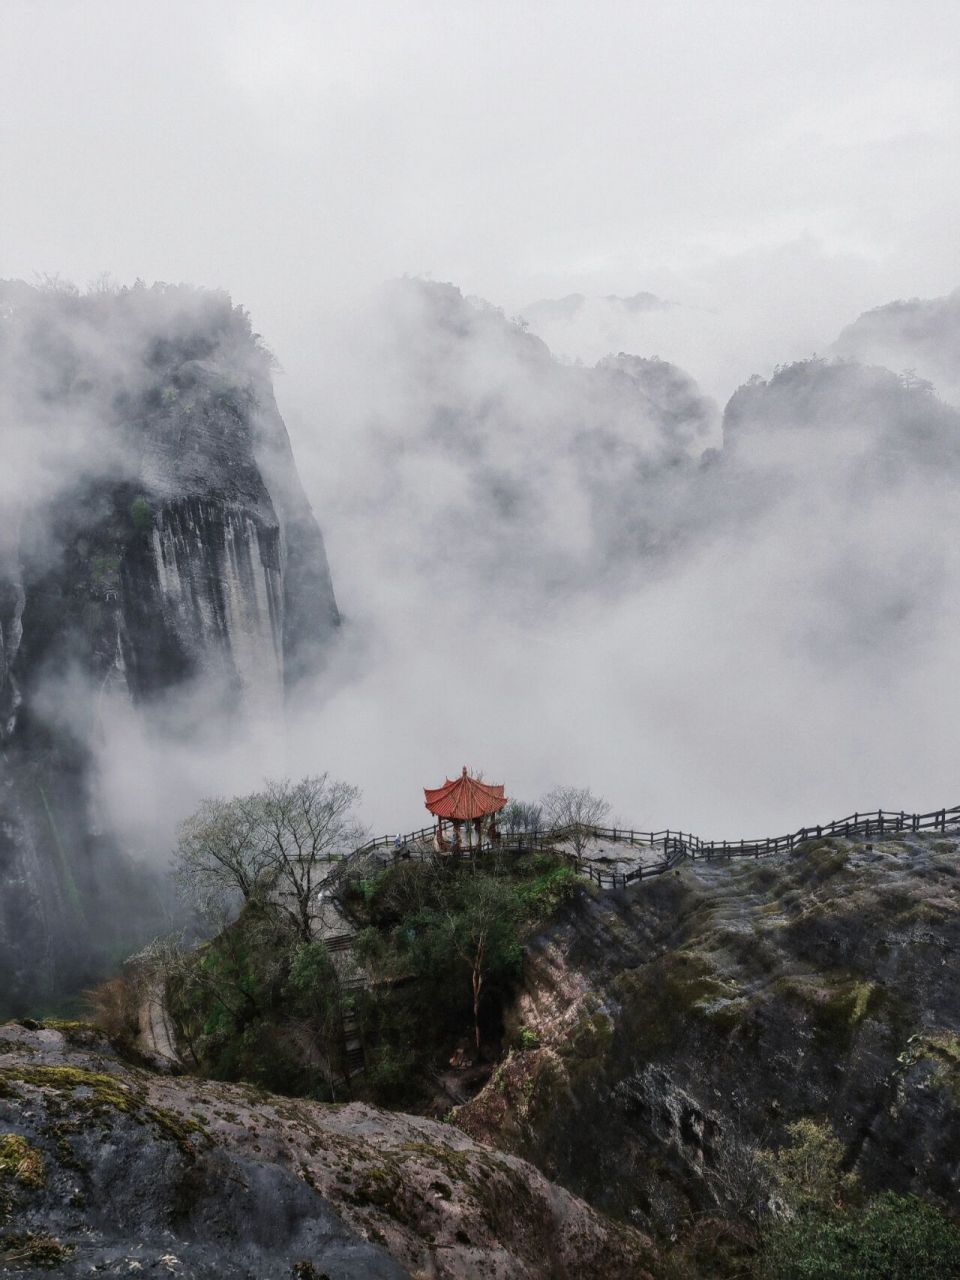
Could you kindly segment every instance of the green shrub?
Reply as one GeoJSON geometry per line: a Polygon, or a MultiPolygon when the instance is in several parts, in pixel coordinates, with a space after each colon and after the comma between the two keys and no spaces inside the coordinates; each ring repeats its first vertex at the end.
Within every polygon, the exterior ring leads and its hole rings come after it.
{"type": "MultiPolygon", "coordinates": [[[[547,870],[538,868],[539,873],[535,878],[520,885],[518,889],[518,899],[527,917],[535,921],[545,921],[576,896],[581,883],[578,873],[569,865],[548,864],[547,870]]],[[[538,859],[542,866],[544,859],[538,859]]]]}
{"type": "Polygon", "coordinates": [[[845,1213],[810,1211],[775,1229],[764,1244],[759,1274],[766,1280],[941,1280],[960,1275],[960,1231],[939,1211],[915,1197],[886,1192],[869,1203],[864,1209],[845,1213]]]}
{"type": "Polygon", "coordinates": [[[139,495],[132,502],[130,508],[130,516],[135,529],[140,532],[150,529],[153,523],[153,515],[150,503],[143,495],[139,495]]]}
{"type": "MultiPolygon", "coordinates": [[[[235,923],[189,956],[183,972],[167,985],[171,1013],[200,1070],[222,1079],[250,1079],[262,1087],[318,1096],[323,1078],[341,1094],[346,1073],[345,1022],[351,1024],[364,1048],[366,1069],[349,1087],[390,1105],[420,1101],[430,1072],[469,1042],[476,1053],[502,1036],[502,1012],[517,986],[523,967],[523,937],[578,891],[577,873],[556,858],[543,853],[524,860],[492,856],[468,863],[403,861],[345,885],[346,908],[358,929],[353,938],[352,960],[370,980],[345,988],[323,942],[297,940],[270,905],[249,903],[235,923]],[[311,1052],[302,1050],[305,1031],[310,1036],[311,1052]]],[[[536,1037],[527,1031],[521,1047],[535,1047],[536,1037]]]]}
{"type": "Polygon", "coordinates": [[[368,1052],[366,1062],[366,1080],[375,1097],[382,1103],[401,1103],[411,1098],[411,1081],[416,1063],[416,1054],[412,1048],[403,1048],[385,1043],[368,1052]]]}
{"type": "Polygon", "coordinates": [[[793,1213],[824,1210],[839,1206],[855,1191],[856,1176],[842,1171],[844,1147],[828,1125],[806,1118],[791,1124],[786,1128],[792,1142],[776,1152],[760,1152],[759,1158],[769,1175],[775,1191],[793,1213]]]}

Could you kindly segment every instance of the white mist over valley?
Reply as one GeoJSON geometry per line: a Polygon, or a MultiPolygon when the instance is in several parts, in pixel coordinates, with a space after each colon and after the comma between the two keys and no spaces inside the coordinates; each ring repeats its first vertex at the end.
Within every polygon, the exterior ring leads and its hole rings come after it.
{"type": "Polygon", "coordinates": [[[822,6],[795,13],[780,5],[558,8],[549,17],[493,6],[172,5],[171,19],[104,0],[38,25],[31,5],[10,5],[0,93],[20,128],[3,139],[3,308],[3,563],[30,544],[29,565],[11,571],[5,647],[34,673],[27,701],[13,666],[5,707],[42,756],[51,724],[67,728],[96,766],[83,783],[90,825],[142,865],[165,868],[179,823],[204,796],[253,789],[264,777],[326,772],[361,787],[361,817],[372,832],[416,829],[425,820],[421,789],[468,765],[528,801],[561,782],[593,787],[627,825],[682,828],[719,838],[771,833],[882,805],[926,810],[954,799],[960,406],[956,80],[948,56],[957,20],[941,5],[822,6]],[[55,617],[54,599],[70,599],[70,625],[50,654],[28,631],[55,617]],[[135,609],[123,595],[136,562],[142,590],[135,609]],[[292,529],[308,530],[288,582],[292,529]]]}
{"type": "MultiPolygon", "coordinates": [[[[776,379],[743,425],[728,425],[730,463],[716,471],[702,454],[720,445],[722,404],[691,398],[665,430],[664,412],[590,365],[559,364],[510,323],[457,302],[471,333],[450,338],[427,305],[392,331],[389,304],[380,299],[348,342],[320,366],[333,371],[322,437],[296,407],[295,374],[280,379],[303,475],[324,522],[342,608],[372,647],[369,667],[332,696],[324,712],[344,773],[359,780],[380,827],[390,828],[398,811],[416,826],[416,786],[464,760],[506,778],[509,790],[535,798],[559,777],[604,791],[628,824],[679,825],[731,837],[780,828],[882,804],[929,807],[953,785],[948,739],[958,709],[951,674],[957,616],[956,502],[940,449],[956,467],[957,417],[935,388],[906,387],[894,377],[851,370],[829,386],[829,369],[812,364],[776,379]],[[495,486],[508,475],[513,505],[505,515],[495,486]],[[939,424],[932,454],[924,422],[939,424]],[[342,465],[330,467],[330,442],[342,465]]],[[[906,339],[889,365],[898,375],[923,363],[906,339]]],[[[845,318],[815,348],[829,355],[845,318]]],[[[699,394],[685,384],[670,391],[679,401],[699,394]]],[[[670,359],[670,348],[655,340],[646,349],[670,359]]],[[[868,340],[856,354],[874,359],[868,340]]]]}
{"type": "Polygon", "coordinates": [[[956,741],[960,712],[960,5],[934,0],[166,0],[3,0],[0,4],[0,1274],[275,1280],[938,1280],[960,1275],[960,796],[956,741]]]}

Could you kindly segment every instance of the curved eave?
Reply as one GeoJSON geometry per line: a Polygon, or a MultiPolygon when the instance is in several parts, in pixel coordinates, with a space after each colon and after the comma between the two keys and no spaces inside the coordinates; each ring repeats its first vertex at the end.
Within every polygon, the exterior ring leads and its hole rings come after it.
{"type": "Polygon", "coordinates": [[[491,785],[471,778],[464,774],[455,780],[447,779],[441,788],[425,789],[425,807],[437,818],[465,821],[478,819],[498,812],[504,808],[508,801],[504,794],[504,784],[491,785]]]}

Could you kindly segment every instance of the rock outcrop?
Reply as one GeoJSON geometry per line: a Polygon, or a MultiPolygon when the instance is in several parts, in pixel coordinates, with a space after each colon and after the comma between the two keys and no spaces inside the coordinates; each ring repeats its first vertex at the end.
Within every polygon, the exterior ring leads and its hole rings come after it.
{"type": "Polygon", "coordinates": [[[833,352],[843,357],[904,372],[912,379],[919,377],[930,380],[944,398],[955,404],[960,400],[960,360],[957,355],[960,336],[960,289],[940,298],[899,300],[865,312],[843,330],[832,347],[833,352]]]}
{"type": "Polygon", "coordinates": [[[524,1280],[602,1277],[606,1280],[643,1280],[655,1255],[649,1241],[633,1229],[610,1222],[519,1159],[482,1147],[451,1126],[360,1105],[330,1106],[262,1094],[251,1088],[160,1074],[122,1061],[97,1033],[78,1024],[55,1025],[0,1025],[0,1270],[24,1276],[43,1274],[47,1265],[61,1275],[179,1275],[196,1280],[269,1276],[294,1280],[393,1280],[405,1276],[456,1279],[524,1280]]]}
{"type": "Polygon", "coordinates": [[[671,1233],[702,1214],[741,1217],[755,1207],[756,1152],[783,1143],[789,1123],[808,1117],[829,1125],[845,1145],[845,1167],[858,1175],[865,1191],[914,1192],[953,1212],[960,1189],[960,1015],[954,982],[960,943],[960,841],[955,837],[909,836],[866,845],[840,840],[814,843],[786,859],[692,865],[623,893],[593,899],[586,891],[564,919],[529,945],[524,987],[509,1018],[515,1042],[531,1046],[511,1053],[479,1096],[454,1111],[455,1122],[467,1132],[532,1160],[550,1176],[595,1204],[647,1229],[671,1233]]]}
{"type": "Polygon", "coordinates": [[[96,803],[92,763],[109,699],[125,700],[139,716],[170,715],[172,693],[185,735],[211,717],[249,714],[272,720],[281,714],[285,690],[318,665],[339,623],[322,537],[297,475],[285,427],[273,401],[269,360],[243,312],[222,295],[165,287],[79,297],[11,284],[0,290],[0,377],[5,445],[15,481],[5,476],[0,544],[0,930],[0,1008],[14,1013],[90,978],[105,943],[114,958],[148,932],[148,916],[158,917],[157,884],[127,863],[96,803]]]}

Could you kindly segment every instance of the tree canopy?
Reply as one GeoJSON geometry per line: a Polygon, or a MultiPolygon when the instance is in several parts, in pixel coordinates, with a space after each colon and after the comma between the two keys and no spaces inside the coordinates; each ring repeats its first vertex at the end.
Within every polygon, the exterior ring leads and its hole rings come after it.
{"type": "Polygon", "coordinates": [[[361,793],[356,787],[323,774],[294,781],[267,781],[261,791],[230,799],[206,799],[181,826],[175,858],[177,881],[198,910],[207,915],[228,914],[231,906],[270,899],[304,942],[311,940],[311,904],[325,864],[338,855],[345,855],[356,847],[365,833],[353,811],[361,793]]]}

